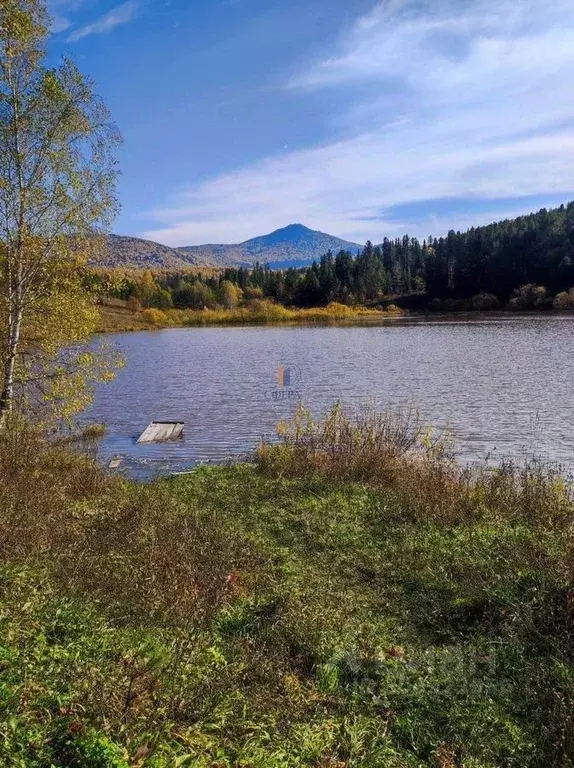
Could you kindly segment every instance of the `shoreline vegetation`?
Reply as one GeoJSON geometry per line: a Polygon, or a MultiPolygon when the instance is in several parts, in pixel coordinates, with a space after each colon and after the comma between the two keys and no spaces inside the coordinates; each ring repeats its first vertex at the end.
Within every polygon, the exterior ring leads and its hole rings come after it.
{"type": "Polygon", "coordinates": [[[108,300],[99,306],[100,318],[97,333],[161,329],[159,328],[229,325],[301,324],[318,322],[335,323],[358,322],[365,320],[382,320],[406,316],[406,312],[393,305],[384,310],[378,308],[360,307],[351,307],[333,302],[326,307],[308,308],[304,309],[290,308],[265,300],[255,300],[245,307],[192,310],[165,309],[161,310],[153,308],[133,310],[127,303],[120,300],[108,300]]]}
{"type": "Polygon", "coordinates": [[[293,325],[318,324],[349,325],[407,319],[449,317],[467,317],[478,318],[487,316],[538,315],[564,314],[572,311],[572,307],[558,305],[545,309],[534,307],[513,309],[509,307],[475,308],[467,305],[454,308],[448,304],[435,305],[433,310],[408,310],[391,303],[384,307],[352,307],[334,302],[325,307],[305,308],[288,308],[269,301],[257,301],[255,305],[226,309],[180,310],[132,309],[126,301],[115,299],[105,299],[98,305],[99,319],[95,333],[110,333],[156,330],[170,328],[246,325],[293,325]]]}
{"type": "Polygon", "coordinates": [[[0,552],[0,678],[1,764],[33,768],[58,765],[106,768],[193,766],[197,768],[419,768],[423,767],[516,768],[572,764],[574,723],[572,524],[574,520],[572,489],[559,474],[537,463],[470,470],[458,466],[445,442],[423,427],[413,413],[361,413],[351,417],[337,407],[317,424],[304,409],[279,429],[283,442],[261,446],[252,464],[199,468],[189,475],[142,485],[106,474],[91,457],[45,441],[40,434],[18,422],[0,432],[0,552]]]}

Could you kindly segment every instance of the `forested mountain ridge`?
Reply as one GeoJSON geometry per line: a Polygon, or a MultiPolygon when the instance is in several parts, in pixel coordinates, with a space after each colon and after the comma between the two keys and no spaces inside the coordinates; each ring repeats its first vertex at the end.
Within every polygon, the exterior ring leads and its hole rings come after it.
{"type": "Polygon", "coordinates": [[[192,257],[201,262],[224,266],[252,266],[256,263],[267,263],[273,268],[301,267],[308,265],[328,251],[350,250],[356,253],[362,246],[318,231],[312,230],[300,224],[292,224],[266,235],[257,237],[236,245],[206,245],[183,247],[176,249],[179,253],[192,257]]]}
{"type": "Polygon", "coordinates": [[[196,263],[191,256],[184,258],[174,249],[155,242],[133,237],[114,235],[108,235],[106,252],[92,265],[98,267],[136,269],[184,269],[196,263]]]}
{"type": "Polygon", "coordinates": [[[172,248],[158,243],[134,237],[110,235],[108,239],[108,252],[98,261],[98,266],[106,267],[154,269],[180,269],[196,265],[219,266],[252,266],[256,263],[268,263],[272,268],[300,267],[307,266],[328,251],[350,250],[356,254],[362,246],[321,232],[312,230],[300,224],[293,224],[266,235],[254,238],[239,244],[213,244],[172,248]]]}

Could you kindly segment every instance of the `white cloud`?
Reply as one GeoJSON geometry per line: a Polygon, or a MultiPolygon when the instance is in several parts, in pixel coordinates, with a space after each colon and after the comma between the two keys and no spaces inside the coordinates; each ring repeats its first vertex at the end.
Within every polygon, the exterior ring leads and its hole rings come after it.
{"type": "Polygon", "coordinates": [[[72,24],[70,20],[63,16],[57,15],[52,17],[51,31],[53,34],[57,34],[67,30],[72,24]]]}
{"type": "MultiPolygon", "coordinates": [[[[555,0],[551,7],[541,0],[435,0],[424,4],[408,1],[379,3],[342,38],[336,54],[317,62],[288,84],[289,89],[352,88],[360,82],[362,95],[342,121],[348,133],[344,140],[285,154],[218,177],[191,188],[173,206],[154,212],[160,226],[144,235],[171,244],[237,241],[296,220],[359,242],[399,233],[406,227],[398,221],[374,221],[386,207],[411,201],[449,197],[499,198],[562,193],[574,189],[574,4],[569,0],[555,0]],[[368,120],[357,120],[357,114],[368,115],[368,120]],[[360,133],[355,126],[367,126],[360,133]]],[[[456,222],[435,222],[435,227],[468,226],[476,222],[476,216],[457,216],[456,222]]],[[[417,227],[408,226],[410,233],[428,235],[428,220],[417,227]]],[[[493,203],[492,214],[482,214],[480,220],[494,220],[501,214],[493,203]]],[[[517,213],[509,208],[504,215],[517,213]]]]}
{"type": "Polygon", "coordinates": [[[65,31],[73,25],[69,15],[78,10],[86,0],[48,0],[47,6],[52,18],[51,30],[52,34],[57,34],[65,31]]]}
{"type": "Polygon", "coordinates": [[[136,16],[139,9],[139,3],[134,0],[128,0],[128,1],[116,7],[95,21],[83,26],[76,30],[67,38],[68,42],[75,42],[93,34],[101,34],[110,31],[120,25],[130,22],[136,16]]]}

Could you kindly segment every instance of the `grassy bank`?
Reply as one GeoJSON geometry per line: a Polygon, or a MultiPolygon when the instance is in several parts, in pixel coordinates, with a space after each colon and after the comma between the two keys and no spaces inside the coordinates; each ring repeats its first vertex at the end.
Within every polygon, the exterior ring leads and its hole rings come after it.
{"type": "Polygon", "coordinates": [[[147,309],[140,311],[132,311],[126,303],[117,300],[100,306],[100,325],[97,332],[111,332],[145,330],[172,327],[223,325],[269,324],[289,324],[321,322],[358,322],[362,320],[375,320],[400,316],[406,314],[392,305],[385,310],[360,307],[350,307],[342,304],[334,303],[327,306],[309,309],[292,309],[264,300],[255,300],[248,306],[233,309],[201,310],[169,310],[147,309]]]}
{"type": "Polygon", "coordinates": [[[23,432],[0,435],[0,602],[0,765],[24,767],[187,766],[261,768],[368,768],[425,766],[483,768],[573,765],[574,743],[572,504],[565,483],[540,467],[517,469],[509,465],[487,474],[458,470],[438,444],[409,418],[370,417],[356,427],[335,411],[323,425],[313,425],[304,413],[285,432],[286,444],[261,450],[255,465],[200,469],[190,475],[143,486],[105,476],[90,459],[43,445],[36,436],[23,432]]]}

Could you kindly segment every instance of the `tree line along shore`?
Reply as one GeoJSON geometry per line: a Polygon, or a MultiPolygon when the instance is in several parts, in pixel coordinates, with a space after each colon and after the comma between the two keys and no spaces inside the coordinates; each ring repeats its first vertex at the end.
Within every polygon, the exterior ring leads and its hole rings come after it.
{"type": "MultiPolygon", "coordinates": [[[[375,246],[369,241],[360,253],[327,253],[307,267],[280,269],[258,264],[251,268],[192,268],[185,272],[91,269],[85,276],[86,286],[99,295],[103,306],[103,326],[113,326],[111,307],[133,316],[132,327],[230,322],[273,322],[305,320],[304,310],[313,310],[318,319],[371,312],[476,312],[502,310],[527,311],[574,310],[574,202],[552,210],[545,210],[519,218],[423,241],[407,236],[375,246]]],[[[116,311],[115,325],[119,325],[120,312],[116,311]]]]}
{"type": "MultiPolygon", "coordinates": [[[[566,312],[574,310],[574,288],[553,296],[542,286],[527,284],[512,292],[510,299],[504,304],[493,294],[480,293],[468,299],[431,299],[423,293],[389,297],[381,296],[365,305],[350,305],[335,301],[322,306],[308,307],[286,306],[272,298],[266,297],[260,288],[247,288],[243,290],[221,277],[211,277],[209,285],[196,276],[176,276],[155,275],[147,270],[144,275],[129,279],[131,293],[128,299],[118,298],[116,294],[126,294],[125,289],[113,290],[105,296],[98,290],[97,306],[99,315],[96,332],[114,332],[190,326],[261,324],[353,323],[382,321],[416,315],[499,312],[566,312]],[[174,297],[180,291],[193,296],[192,306],[174,306],[174,297]],[[161,286],[172,279],[176,280],[177,289],[173,292],[161,286]]],[[[120,272],[111,278],[124,285],[125,276],[120,272]]],[[[109,273],[104,280],[110,281],[109,273]]]]}

